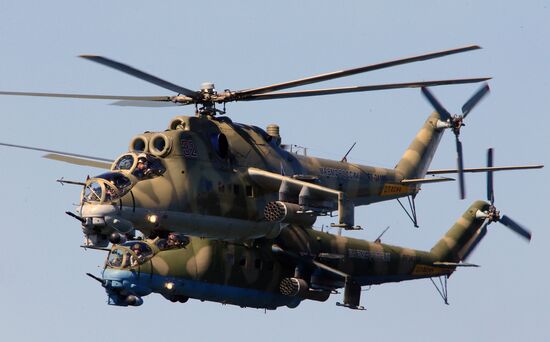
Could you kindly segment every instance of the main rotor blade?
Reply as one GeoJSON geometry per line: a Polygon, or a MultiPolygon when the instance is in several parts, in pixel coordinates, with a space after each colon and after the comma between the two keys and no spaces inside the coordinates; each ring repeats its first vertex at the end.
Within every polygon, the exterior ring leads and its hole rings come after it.
{"type": "Polygon", "coordinates": [[[239,99],[243,96],[247,96],[266,93],[305,85],[353,75],[371,71],[395,66],[414,62],[427,60],[478,49],[482,48],[476,45],[474,45],[465,47],[447,50],[401,59],[366,66],[322,74],[292,81],[255,88],[237,91],[236,94],[239,99]]]}
{"type": "Polygon", "coordinates": [[[108,163],[95,160],[86,159],[57,154],[50,153],[43,156],[43,158],[64,162],[76,165],[83,166],[88,166],[97,168],[110,170],[112,163],[108,163]]]}
{"type": "Polygon", "coordinates": [[[191,90],[169,82],[161,79],[157,77],[134,68],[125,64],[115,61],[105,57],[93,55],[80,55],[80,57],[96,62],[115,69],[133,76],[143,80],[173,91],[179,94],[185,95],[195,99],[197,99],[197,92],[191,90]]]}
{"type": "Polygon", "coordinates": [[[465,118],[474,107],[487,95],[490,90],[488,84],[484,84],[463,106],[462,109],[463,117],[465,118]]]}
{"type": "Polygon", "coordinates": [[[442,121],[445,121],[451,118],[451,114],[446,110],[429,90],[428,88],[422,87],[421,90],[426,99],[428,100],[433,107],[439,114],[442,121]]]}
{"type": "Polygon", "coordinates": [[[286,92],[280,92],[251,95],[238,99],[238,101],[249,101],[275,99],[290,98],[315,96],[348,93],[382,90],[405,88],[415,88],[433,86],[450,85],[457,84],[474,83],[484,81],[491,78],[469,78],[465,79],[440,80],[402,83],[384,84],[376,85],[360,86],[344,87],[320,89],[298,91],[286,92]]]}
{"type": "Polygon", "coordinates": [[[464,179],[463,164],[463,160],[462,145],[457,135],[456,138],[457,161],[458,177],[459,183],[460,199],[465,199],[465,188],[464,179]]]}
{"type": "Polygon", "coordinates": [[[66,152],[47,149],[36,147],[34,147],[19,145],[4,143],[0,142],[0,146],[3,146],[15,148],[32,150],[52,153],[69,156],[88,159],[105,162],[111,163],[115,160],[110,159],[91,156],[66,152]]]}
{"type": "Polygon", "coordinates": [[[173,107],[177,106],[186,105],[187,104],[181,103],[175,103],[171,101],[161,101],[141,100],[122,100],[110,103],[110,105],[119,106],[142,107],[173,107]]]}
{"type": "Polygon", "coordinates": [[[499,222],[506,226],[526,239],[530,241],[532,236],[531,232],[507,216],[505,215],[500,218],[499,222]]]}
{"type": "Polygon", "coordinates": [[[16,92],[0,91],[0,95],[27,96],[47,97],[68,98],[91,99],[119,100],[146,101],[171,101],[171,96],[128,96],[106,95],[100,95],[78,94],[54,93],[28,92],[16,92]]]}
{"type": "MultiPolygon", "coordinates": [[[[493,176],[493,171],[488,171],[487,174],[487,200],[492,204],[494,204],[494,197],[493,176]]],[[[493,165],[493,148],[489,148],[487,151],[487,167],[492,169],[493,165]]]]}

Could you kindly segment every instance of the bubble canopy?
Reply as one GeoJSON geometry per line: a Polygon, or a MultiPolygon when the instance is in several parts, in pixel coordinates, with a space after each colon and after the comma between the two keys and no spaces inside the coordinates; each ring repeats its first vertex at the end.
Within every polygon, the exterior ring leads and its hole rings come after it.
{"type": "Polygon", "coordinates": [[[130,241],[120,245],[114,245],[109,254],[106,261],[106,265],[112,268],[126,268],[138,266],[151,258],[155,253],[147,243],[140,241],[130,241]]]}
{"type": "Polygon", "coordinates": [[[86,183],[83,194],[83,201],[86,202],[110,203],[119,199],[127,193],[128,193],[133,186],[134,182],[132,182],[130,178],[121,172],[107,172],[90,179],[86,183]]]}

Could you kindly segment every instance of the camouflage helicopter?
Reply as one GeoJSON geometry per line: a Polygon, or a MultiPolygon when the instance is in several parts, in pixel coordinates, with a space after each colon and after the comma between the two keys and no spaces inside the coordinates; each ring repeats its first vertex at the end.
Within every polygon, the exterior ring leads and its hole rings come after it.
{"type": "Polygon", "coordinates": [[[429,252],[383,244],[380,237],[372,242],[330,234],[304,226],[291,224],[274,239],[261,238],[246,244],[239,244],[225,241],[182,237],[172,234],[166,239],[159,238],[131,241],[118,245],[113,245],[109,252],[101,277],[86,273],[100,282],[107,292],[109,304],[120,306],[138,306],[144,303],[142,297],[157,293],[174,302],[187,302],[189,298],[255,308],[272,309],[283,306],[295,308],[304,300],[325,301],[340,288],[344,288],[343,302],[336,304],[352,309],[364,309],[360,302],[361,287],[392,282],[430,278],[447,304],[447,278],[459,267],[476,267],[477,265],[464,262],[487,233],[488,224],[498,221],[530,241],[532,233],[505,215],[500,216],[500,212],[495,208],[491,174],[489,177],[487,201],[475,201],[429,252]],[[440,287],[431,279],[440,277],[440,287]]]}
{"type": "MultiPolygon", "coordinates": [[[[354,220],[354,207],[409,196],[410,209],[415,223],[414,198],[422,184],[454,180],[446,177],[425,177],[437,174],[458,173],[461,197],[465,197],[463,172],[486,172],[487,168],[465,169],[462,164],[462,146],[458,137],[464,120],[477,103],[488,93],[489,87],[485,84],[463,106],[461,115],[452,115],[440,104],[426,87],[432,86],[481,82],[490,78],[471,78],[283,92],[281,90],[390,67],[479,49],[479,46],[468,46],[330,73],[253,89],[217,92],[212,83],[204,83],[199,91],[193,91],[105,57],[86,55],[80,56],[176,92],[176,96],[126,96],[12,92],[0,92],[4,95],[15,95],[118,100],[115,104],[137,106],[195,105],[196,116],[178,116],[170,122],[167,130],[162,132],[146,132],[131,139],[128,152],[113,160],[37,148],[30,148],[50,152],[44,157],[65,162],[102,168],[109,170],[83,182],[59,180],[64,183],[81,185],[83,189],[77,213],[66,212],[81,222],[86,245],[104,247],[110,242],[119,243],[139,231],[148,237],[165,236],[171,231],[194,236],[231,241],[276,237],[287,224],[312,225],[318,216],[338,213],[338,221],[335,226],[345,229],[357,229],[354,220]],[[265,130],[254,126],[235,123],[225,115],[225,104],[229,102],[275,99],[414,87],[419,87],[436,110],[428,118],[395,168],[382,168],[349,163],[345,160],[328,160],[295,153],[283,144],[278,125],[272,124],[265,130]],[[456,136],[458,169],[440,170],[427,170],[443,133],[450,128],[456,136]],[[221,103],[223,110],[216,108],[221,103]]],[[[491,167],[492,171],[540,167],[535,166],[491,167]]],[[[25,146],[2,144],[6,146],[29,148],[25,146]]]]}

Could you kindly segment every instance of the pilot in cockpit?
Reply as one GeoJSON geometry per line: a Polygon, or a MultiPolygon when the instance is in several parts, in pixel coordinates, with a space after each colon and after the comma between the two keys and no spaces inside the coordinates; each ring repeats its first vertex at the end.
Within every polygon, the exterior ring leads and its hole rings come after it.
{"type": "Polygon", "coordinates": [[[142,252],[141,245],[138,243],[137,243],[132,246],[132,250],[135,254],[130,257],[130,262],[131,266],[136,266],[143,262],[144,258],[144,256],[142,252]]]}
{"type": "Polygon", "coordinates": [[[170,249],[171,248],[182,248],[186,246],[189,242],[189,238],[176,233],[171,232],[168,236],[166,243],[166,248],[170,249]]]}
{"type": "Polygon", "coordinates": [[[147,177],[151,173],[151,169],[149,168],[149,164],[146,156],[144,155],[139,155],[137,163],[136,168],[134,172],[134,175],[139,178],[143,178],[147,177]]]}

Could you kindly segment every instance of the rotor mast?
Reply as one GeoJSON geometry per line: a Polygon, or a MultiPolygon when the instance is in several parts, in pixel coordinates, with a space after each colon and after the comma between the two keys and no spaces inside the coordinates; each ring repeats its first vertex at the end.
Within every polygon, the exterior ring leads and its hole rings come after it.
{"type": "Polygon", "coordinates": [[[220,96],[219,96],[217,91],[216,91],[214,83],[210,82],[203,82],[200,87],[200,92],[202,99],[201,103],[202,107],[198,107],[198,103],[196,106],[196,114],[199,116],[214,116],[217,114],[225,114],[225,105],[223,110],[217,109],[215,105],[216,101],[224,103],[223,100],[220,101],[220,96]]]}

